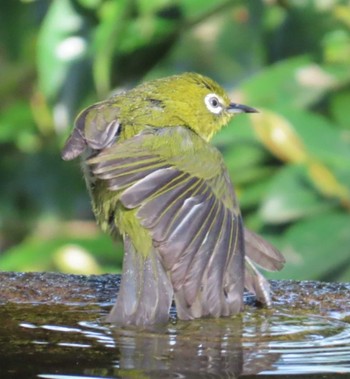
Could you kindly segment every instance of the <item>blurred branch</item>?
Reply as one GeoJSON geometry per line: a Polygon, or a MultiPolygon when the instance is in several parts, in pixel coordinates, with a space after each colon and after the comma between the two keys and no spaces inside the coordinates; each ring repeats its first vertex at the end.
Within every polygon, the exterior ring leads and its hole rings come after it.
{"type": "Polygon", "coordinates": [[[135,0],[128,0],[130,1],[116,2],[108,4],[109,5],[108,14],[105,15],[108,21],[103,24],[108,30],[102,36],[103,41],[98,41],[98,46],[96,50],[97,52],[94,60],[93,71],[94,82],[96,87],[97,92],[100,98],[105,97],[110,91],[112,86],[111,79],[112,75],[111,74],[113,58],[115,51],[115,41],[120,41],[127,25],[127,21],[129,18],[131,12],[135,5],[135,0]]]}
{"type": "Polygon", "coordinates": [[[218,4],[208,11],[196,17],[191,20],[185,21],[182,31],[183,32],[201,23],[207,19],[220,13],[231,7],[234,3],[238,3],[237,2],[236,0],[227,0],[229,1],[225,1],[220,4],[218,4]]]}

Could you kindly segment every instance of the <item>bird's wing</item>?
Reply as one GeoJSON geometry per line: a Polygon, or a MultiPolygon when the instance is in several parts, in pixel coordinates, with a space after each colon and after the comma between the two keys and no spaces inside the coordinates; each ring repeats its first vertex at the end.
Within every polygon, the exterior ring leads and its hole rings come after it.
{"type": "Polygon", "coordinates": [[[268,242],[260,236],[246,228],[244,228],[245,258],[245,288],[250,292],[256,295],[256,299],[267,306],[271,306],[270,285],[266,278],[261,274],[255,266],[254,263],[266,270],[273,271],[277,271],[282,269],[286,260],[281,253],[268,242]]]}
{"type": "Polygon", "coordinates": [[[282,269],[285,263],[285,259],[281,253],[273,246],[268,242],[258,235],[252,231],[244,227],[245,250],[245,254],[254,262],[264,269],[270,271],[278,271],[282,269]]]}
{"type": "Polygon", "coordinates": [[[121,124],[118,118],[119,108],[110,100],[109,100],[94,104],[83,110],[78,116],[75,122],[75,126],[71,134],[63,147],[61,155],[64,160],[71,160],[79,156],[87,149],[94,151],[99,151],[109,146],[114,143],[119,133],[121,124]]]}
{"type": "Polygon", "coordinates": [[[208,315],[217,316],[237,313],[243,307],[244,267],[244,250],[242,221],[231,183],[220,153],[190,130],[182,127],[174,127],[146,131],[130,139],[113,145],[87,161],[94,176],[107,182],[109,190],[118,192],[119,199],[126,209],[135,209],[137,217],[143,227],[149,230],[154,246],[160,257],[173,285],[179,317],[183,319],[208,315]]]}

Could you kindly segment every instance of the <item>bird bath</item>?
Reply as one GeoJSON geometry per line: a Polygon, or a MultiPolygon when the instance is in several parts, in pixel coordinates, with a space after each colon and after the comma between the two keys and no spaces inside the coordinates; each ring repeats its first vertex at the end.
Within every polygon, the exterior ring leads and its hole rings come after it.
{"type": "Polygon", "coordinates": [[[303,378],[322,374],[322,378],[342,378],[344,373],[350,373],[350,308],[349,304],[350,284],[310,282],[272,281],[273,297],[273,309],[263,309],[255,306],[253,297],[247,295],[245,311],[240,315],[230,318],[197,320],[189,322],[175,322],[175,314],[173,309],[172,320],[165,326],[145,329],[113,327],[103,321],[115,299],[120,277],[113,275],[91,276],[80,276],[45,273],[1,273],[0,281],[0,378],[45,378],[49,379],[118,378],[208,378],[267,377],[290,378],[291,374],[303,378]]]}

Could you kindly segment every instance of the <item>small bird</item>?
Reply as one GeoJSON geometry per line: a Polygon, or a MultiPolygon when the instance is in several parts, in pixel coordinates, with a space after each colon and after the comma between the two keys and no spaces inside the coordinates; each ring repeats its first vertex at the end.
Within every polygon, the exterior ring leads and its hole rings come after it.
{"type": "Polygon", "coordinates": [[[174,297],[178,319],[187,320],[196,318],[230,316],[243,310],[243,294],[244,288],[254,293],[259,301],[270,306],[269,283],[256,268],[253,262],[268,270],[281,270],[285,259],[274,247],[253,232],[244,228],[238,203],[222,156],[216,148],[208,143],[212,137],[238,113],[253,113],[257,111],[251,107],[231,102],[224,90],[211,79],[196,73],[184,73],[147,82],[89,107],[78,115],[75,126],[62,151],[62,158],[69,161],[83,154],[83,170],[92,201],[93,210],[100,228],[114,237],[121,235],[124,242],[124,251],[122,281],[116,302],[106,321],[120,325],[148,325],[168,322],[170,305],[174,297]]]}

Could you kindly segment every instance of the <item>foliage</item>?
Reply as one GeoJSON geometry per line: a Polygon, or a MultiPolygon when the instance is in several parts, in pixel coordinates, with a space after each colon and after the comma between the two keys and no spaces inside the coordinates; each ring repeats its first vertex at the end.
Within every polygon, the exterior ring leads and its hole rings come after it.
{"type": "Polygon", "coordinates": [[[258,115],[238,117],[216,137],[215,142],[223,153],[236,187],[246,224],[274,242],[284,253],[288,263],[285,269],[272,277],[303,279],[350,280],[350,20],[350,1],[238,0],[56,0],[1,3],[0,35],[3,46],[0,52],[0,68],[2,72],[0,134],[2,158],[0,162],[1,187],[0,198],[0,270],[58,270],[67,268],[60,262],[62,249],[78,244],[87,257],[96,256],[96,272],[120,270],[122,248],[120,242],[116,246],[97,229],[91,214],[89,201],[78,162],[66,163],[60,160],[60,149],[71,128],[75,116],[81,108],[106,97],[113,91],[134,85],[140,81],[185,71],[196,71],[212,77],[224,85],[236,101],[256,107],[261,111],[258,115]]]}

